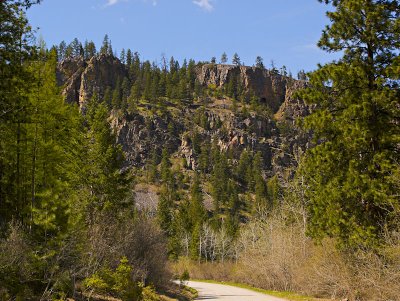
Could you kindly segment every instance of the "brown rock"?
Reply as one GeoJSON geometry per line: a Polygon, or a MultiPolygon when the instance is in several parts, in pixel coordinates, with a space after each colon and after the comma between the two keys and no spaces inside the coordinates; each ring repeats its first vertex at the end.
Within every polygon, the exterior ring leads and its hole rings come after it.
{"type": "Polygon", "coordinates": [[[114,88],[118,79],[122,80],[127,74],[125,67],[118,59],[108,55],[101,54],[93,57],[87,62],[84,61],[82,57],[68,58],[59,63],[57,69],[57,80],[59,85],[64,87],[62,93],[68,103],[75,103],[79,104],[80,108],[84,107],[85,103],[92,97],[95,92],[98,93],[99,97],[103,97],[107,87],[114,88]]]}
{"type": "Polygon", "coordinates": [[[287,78],[283,76],[273,73],[268,70],[254,67],[228,65],[216,64],[206,64],[197,70],[197,78],[200,84],[209,86],[210,85],[214,85],[218,88],[220,88],[228,83],[230,79],[234,77],[238,78],[243,86],[247,91],[251,91],[271,108],[275,112],[277,111],[285,99],[286,91],[287,78]]]}

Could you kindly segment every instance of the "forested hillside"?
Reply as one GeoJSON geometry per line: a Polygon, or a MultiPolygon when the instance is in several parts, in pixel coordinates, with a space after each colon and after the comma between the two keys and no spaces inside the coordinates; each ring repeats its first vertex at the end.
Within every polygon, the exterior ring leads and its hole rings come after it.
{"type": "Polygon", "coordinates": [[[0,300],[105,300],[110,297],[126,300],[166,300],[164,295],[176,298],[190,298],[191,293],[171,285],[170,279],[192,277],[245,283],[261,288],[301,293],[318,297],[357,300],[398,300],[400,291],[399,178],[399,86],[400,6],[397,1],[326,1],[334,11],[327,14],[332,23],[323,32],[319,45],[323,50],[342,53],[342,58],[307,74],[301,71],[295,79],[285,66],[265,68],[262,57],[257,57],[253,66],[244,66],[236,52],[230,65],[226,54],[206,62],[162,58],[161,63],[142,60],[140,54],[128,48],[116,53],[107,34],[102,45],[76,39],[49,47],[40,38],[36,41],[25,14],[31,5],[41,5],[35,1],[6,1],[1,2],[0,212],[0,300]]]}

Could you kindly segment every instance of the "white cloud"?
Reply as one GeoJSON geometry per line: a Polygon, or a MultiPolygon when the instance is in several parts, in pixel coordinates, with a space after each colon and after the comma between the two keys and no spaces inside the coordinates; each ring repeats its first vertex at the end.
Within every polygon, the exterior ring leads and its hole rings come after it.
{"type": "Polygon", "coordinates": [[[121,0],[107,0],[107,4],[106,2],[105,6],[111,6],[116,4],[121,0]]]}
{"type": "MultiPolygon", "coordinates": [[[[125,2],[129,2],[129,0],[107,0],[106,4],[102,7],[107,7],[112,6],[124,1],[125,2]]],[[[158,5],[157,4],[157,0],[142,0],[143,3],[150,3],[154,6],[158,5]]]]}
{"type": "Polygon", "coordinates": [[[194,4],[199,6],[201,8],[207,11],[212,11],[214,8],[212,2],[214,0],[194,0],[193,2],[194,4]]]}

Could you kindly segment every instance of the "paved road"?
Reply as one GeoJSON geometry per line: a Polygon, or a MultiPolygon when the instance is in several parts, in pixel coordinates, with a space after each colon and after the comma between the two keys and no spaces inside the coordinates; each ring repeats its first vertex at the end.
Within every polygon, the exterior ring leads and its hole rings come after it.
{"type": "Polygon", "coordinates": [[[227,285],[208,283],[189,281],[187,285],[194,288],[199,292],[199,296],[195,300],[219,301],[223,300],[228,301],[285,301],[285,299],[275,297],[259,293],[246,289],[231,286],[227,285]]]}

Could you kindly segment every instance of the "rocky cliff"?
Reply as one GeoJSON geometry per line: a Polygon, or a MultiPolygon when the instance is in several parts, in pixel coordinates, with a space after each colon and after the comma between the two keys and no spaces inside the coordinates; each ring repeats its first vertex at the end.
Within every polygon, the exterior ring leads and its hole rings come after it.
{"type": "MultiPolygon", "coordinates": [[[[293,80],[270,71],[252,67],[226,65],[206,64],[196,67],[196,80],[203,86],[213,86],[218,89],[226,86],[233,77],[248,91],[252,91],[259,101],[267,105],[274,115],[243,110],[234,111],[232,102],[228,98],[218,99],[198,100],[197,103],[185,106],[168,103],[163,113],[157,114],[156,104],[148,103],[139,104],[135,113],[123,114],[117,111],[112,111],[110,121],[117,134],[117,140],[121,144],[126,155],[126,167],[133,166],[140,167],[145,165],[154,151],[160,154],[162,149],[166,148],[177,157],[185,158],[187,167],[197,169],[199,156],[194,149],[194,134],[203,143],[218,143],[221,150],[230,151],[237,160],[243,150],[258,151],[263,154],[266,174],[281,173],[285,167],[293,164],[294,154],[302,151],[307,145],[308,137],[295,127],[295,120],[309,114],[310,108],[294,96],[294,92],[305,86],[304,82],[293,80]]],[[[118,79],[127,76],[127,69],[118,59],[100,54],[85,62],[80,58],[65,60],[59,64],[57,74],[59,84],[63,86],[63,92],[67,102],[80,104],[81,109],[87,100],[95,93],[102,97],[107,87],[114,88],[118,79]]]]}
{"type": "Polygon", "coordinates": [[[197,69],[197,80],[203,85],[214,85],[217,87],[221,88],[234,78],[248,91],[252,91],[260,100],[262,102],[266,102],[271,109],[276,112],[284,101],[285,99],[287,83],[287,78],[269,70],[253,67],[217,64],[206,64],[197,69]]]}
{"type": "Polygon", "coordinates": [[[82,108],[87,100],[89,100],[95,92],[102,98],[107,87],[114,88],[118,79],[121,79],[128,75],[125,67],[118,59],[108,55],[101,54],[94,56],[88,61],[85,62],[82,57],[69,58],[59,63],[57,70],[57,79],[60,86],[63,86],[63,95],[68,103],[76,103],[82,108]]]}
{"type": "MultiPolygon", "coordinates": [[[[117,58],[102,54],[92,57],[90,60],[85,62],[81,57],[69,58],[59,63],[57,70],[57,77],[59,85],[63,87],[63,93],[68,103],[76,103],[82,106],[96,92],[102,97],[107,87],[114,88],[118,79],[122,79],[128,75],[126,68],[117,58]]],[[[201,85],[206,86],[213,85],[218,88],[224,87],[231,79],[235,78],[247,91],[251,91],[261,102],[265,102],[275,113],[285,100],[288,83],[288,78],[272,72],[268,70],[252,67],[217,64],[205,64],[200,66],[196,70],[196,79],[201,85]]]]}

